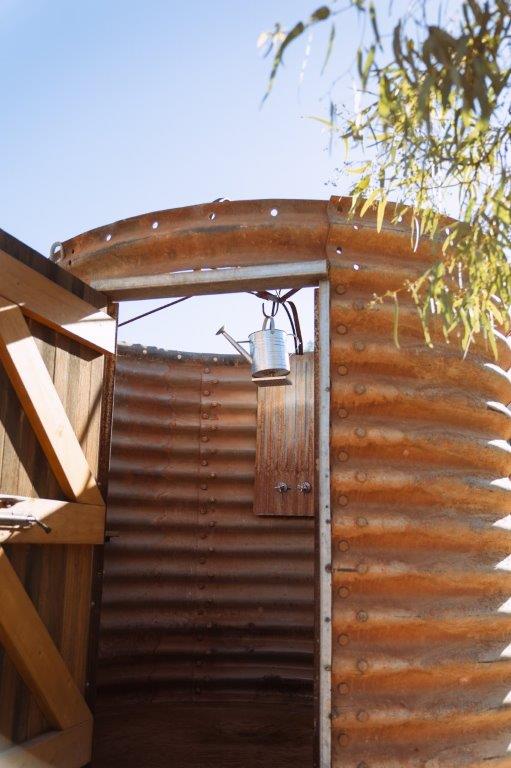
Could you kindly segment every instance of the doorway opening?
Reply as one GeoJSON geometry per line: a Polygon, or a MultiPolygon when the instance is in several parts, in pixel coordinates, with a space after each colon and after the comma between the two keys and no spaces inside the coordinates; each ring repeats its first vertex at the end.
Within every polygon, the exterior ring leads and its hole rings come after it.
{"type": "MultiPolygon", "coordinates": [[[[320,431],[325,429],[325,399],[319,394],[326,371],[318,343],[302,355],[291,354],[291,384],[259,387],[252,379],[249,364],[238,354],[175,351],[121,344],[118,351],[114,411],[95,718],[94,768],[147,766],[224,766],[310,768],[317,757],[322,708],[326,706],[320,678],[329,644],[320,603],[330,585],[320,584],[319,573],[326,574],[327,549],[321,537],[320,521],[327,515],[324,486],[325,456],[319,456],[320,431]]],[[[318,342],[324,298],[316,287],[316,338],[318,342]]]]}

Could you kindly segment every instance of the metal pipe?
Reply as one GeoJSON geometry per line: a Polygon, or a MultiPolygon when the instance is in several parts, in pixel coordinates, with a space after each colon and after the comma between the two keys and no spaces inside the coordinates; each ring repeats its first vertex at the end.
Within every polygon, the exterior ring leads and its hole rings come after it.
{"type": "Polygon", "coordinates": [[[23,515],[11,513],[0,513],[0,528],[4,527],[13,528],[29,528],[35,525],[40,526],[47,534],[51,533],[51,527],[31,514],[27,514],[23,515]]]}

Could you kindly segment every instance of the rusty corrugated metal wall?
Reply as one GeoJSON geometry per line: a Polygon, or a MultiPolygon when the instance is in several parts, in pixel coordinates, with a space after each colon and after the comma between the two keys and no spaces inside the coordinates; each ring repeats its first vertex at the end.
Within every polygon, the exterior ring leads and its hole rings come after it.
{"type": "Polygon", "coordinates": [[[256,389],[250,379],[249,368],[235,356],[190,355],[131,347],[120,347],[117,366],[108,519],[111,541],[106,545],[98,679],[100,697],[169,698],[197,699],[312,694],[314,619],[313,592],[313,523],[311,519],[258,517],[252,512],[256,437],[256,389]]]}
{"type": "MultiPolygon", "coordinates": [[[[508,376],[485,365],[492,355],[475,347],[464,363],[455,347],[439,342],[431,352],[426,349],[412,309],[403,300],[400,311],[400,350],[392,342],[392,306],[371,313],[365,308],[372,295],[395,289],[438,257],[438,246],[421,237],[415,255],[410,246],[410,221],[391,223],[389,212],[378,234],[375,209],[362,218],[349,218],[350,199],[333,198],[329,201],[269,200],[223,202],[149,214],[103,227],[64,243],[66,259],[74,273],[92,281],[111,276],[130,278],[184,269],[274,263],[327,258],[331,267],[331,403],[333,638],[332,689],[332,765],[339,768],[508,768],[511,719],[508,703],[511,626],[507,604],[511,591],[507,560],[511,545],[506,514],[509,510],[509,411],[488,409],[489,400],[505,405],[511,400],[508,376]],[[160,222],[156,233],[151,231],[153,221],[160,222]]],[[[503,355],[499,366],[509,368],[509,356],[503,355]]]]}
{"type": "MultiPolygon", "coordinates": [[[[376,232],[368,232],[366,250],[350,247],[342,214],[333,211],[329,245],[331,264],[331,419],[333,603],[333,708],[332,755],[335,768],[441,768],[510,765],[506,753],[511,737],[511,714],[507,704],[511,683],[509,662],[511,581],[505,559],[510,553],[509,519],[498,522],[509,510],[510,416],[488,408],[488,401],[509,402],[511,393],[508,378],[484,364],[489,356],[476,348],[465,362],[457,349],[439,341],[433,350],[426,350],[414,310],[404,299],[400,309],[400,350],[392,342],[392,306],[369,312],[367,303],[375,293],[399,287],[405,276],[428,265],[379,248],[376,232]]],[[[501,365],[510,365],[504,348],[501,365]]]]}

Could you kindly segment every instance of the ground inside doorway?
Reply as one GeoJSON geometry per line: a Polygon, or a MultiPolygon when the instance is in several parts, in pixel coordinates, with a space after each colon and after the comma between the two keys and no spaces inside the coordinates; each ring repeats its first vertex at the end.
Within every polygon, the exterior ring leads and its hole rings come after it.
{"type": "Polygon", "coordinates": [[[96,712],[95,723],[95,742],[93,768],[211,768],[311,768],[313,756],[313,704],[307,702],[201,703],[166,703],[124,703],[119,707],[108,706],[96,712]]]}

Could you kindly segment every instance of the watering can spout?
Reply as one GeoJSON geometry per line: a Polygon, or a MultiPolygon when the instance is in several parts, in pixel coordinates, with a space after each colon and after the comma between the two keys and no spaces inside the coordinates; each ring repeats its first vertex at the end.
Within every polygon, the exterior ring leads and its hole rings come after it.
{"type": "Polygon", "coordinates": [[[216,333],[216,335],[223,335],[238,352],[240,354],[246,359],[249,364],[252,364],[252,359],[249,353],[226,331],[223,325],[216,333]]]}

